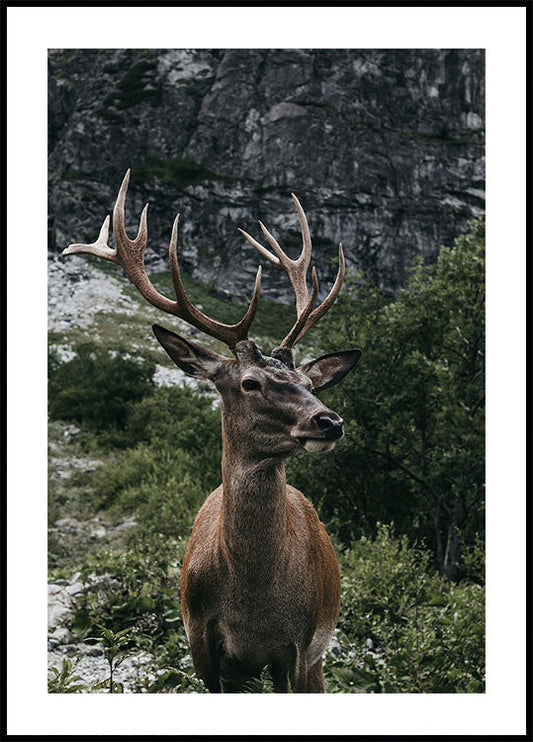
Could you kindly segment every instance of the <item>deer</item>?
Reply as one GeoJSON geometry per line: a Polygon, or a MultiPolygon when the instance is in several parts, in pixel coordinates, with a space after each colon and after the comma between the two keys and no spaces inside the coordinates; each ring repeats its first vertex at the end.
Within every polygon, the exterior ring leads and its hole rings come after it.
{"type": "Polygon", "coordinates": [[[175,301],[158,292],[145,272],[144,255],[147,239],[147,203],[141,214],[137,236],[130,240],[125,230],[125,201],[131,170],[126,171],[113,211],[114,249],[108,245],[110,216],[106,217],[95,243],[73,243],[63,250],[64,255],[86,253],[118,264],[143,297],[153,306],[180,319],[228,348],[231,358],[154,323],[154,336],[173,362],[187,375],[212,382],[220,394],[222,426],[222,483],[206,499],[195,519],[182,565],[180,581],[181,610],[195,671],[211,693],[235,693],[249,691],[250,683],[268,669],[274,693],[325,693],[323,657],[336,627],[340,606],[340,573],[333,546],[311,502],[286,480],[284,459],[303,450],[315,453],[332,451],[344,434],[343,419],[321,402],[315,394],[338,383],[358,364],[360,348],[325,354],[296,368],[294,347],[336,301],[346,272],[343,248],[339,243],[337,276],[327,297],[316,307],[319,288],[316,269],[312,267],[310,292],[306,283],[312,248],[307,217],[295,194],[291,194],[299,219],[303,243],[299,258],[291,259],[261,221],[259,226],[271,250],[240,228],[240,233],[266,260],[287,272],[296,300],[296,322],[279,345],[266,356],[248,336],[260,298],[262,265],[258,265],[252,297],[243,318],[231,326],[208,317],[188,299],[178,263],[178,214],[173,222],[168,253],[175,301]]]}

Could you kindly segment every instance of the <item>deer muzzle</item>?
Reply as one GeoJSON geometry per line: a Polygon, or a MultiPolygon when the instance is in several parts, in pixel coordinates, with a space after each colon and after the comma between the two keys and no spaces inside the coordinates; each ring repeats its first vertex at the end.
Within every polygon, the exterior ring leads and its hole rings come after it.
{"type": "Polygon", "coordinates": [[[330,411],[317,413],[313,418],[313,420],[323,435],[326,440],[331,440],[336,441],[341,439],[344,435],[343,424],[343,420],[337,414],[330,411]]]}
{"type": "Polygon", "coordinates": [[[337,414],[329,410],[324,410],[315,413],[305,425],[299,425],[293,430],[292,435],[307,450],[313,452],[324,452],[331,451],[344,434],[343,421],[337,414]]]}

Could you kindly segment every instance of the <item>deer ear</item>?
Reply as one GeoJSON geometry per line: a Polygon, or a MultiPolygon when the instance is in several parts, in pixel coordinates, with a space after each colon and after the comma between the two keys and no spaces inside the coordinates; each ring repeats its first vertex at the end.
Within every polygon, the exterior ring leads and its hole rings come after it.
{"type": "Polygon", "coordinates": [[[361,356],[362,351],[358,349],[352,349],[322,356],[300,367],[298,371],[302,372],[310,378],[313,384],[313,391],[317,392],[323,389],[333,386],[339,382],[355,367],[361,356]]]}
{"type": "Polygon", "coordinates": [[[174,363],[187,374],[195,378],[212,379],[216,374],[222,363],[227,362],[226,358],[206,348],[198,343],[185,339],[155,323],[152,328],[157,339],[174,363]]]}

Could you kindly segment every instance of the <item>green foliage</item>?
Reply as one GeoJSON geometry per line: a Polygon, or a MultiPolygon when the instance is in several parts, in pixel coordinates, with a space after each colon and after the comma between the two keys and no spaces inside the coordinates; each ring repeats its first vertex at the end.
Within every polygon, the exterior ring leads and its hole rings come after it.
{"type": "Polygon", "coordinates": [[[169,668],[158,676],[156,680],[150,684],[147,690],[148,693],[188,692],[201,693],[207,693],[207,689],[201,680],[197,678],[191,668],[186,671],[175,668],[169,668]]]}
{"type": "Polygon", "coordinates": [[[52,677],[48,677],[48,693],[78,693],[88,690],[87,685],[77,682],[81,676],[75,674],[76,668],[80,661],[78,658],[73,664],[72,660],[65,658],[63,660],[61,670],[55,666],[51,667],[52,677]]]}
{"type": "Polygon", "coordinates": [[[49,412],[52,419],[76,421],[92,429],[122,429],[125,424],[130,406],[151,392],[153,388],[153,376],[156,366],[151,362],[141,358],[130,358],[125,352],[120,350],[115,353],[105,351],[90,343],[86,343],[77,347],[75,357],[67,362],[61,363],[56,353],[52,351],[49,357],[49,412]]]}
{"type": "Polygon", "coordinates": [[[117,516],[135,512],[140,521],[160,533],[176,536],[189,532],[194,518],[207,493],[220,483],[221,436],[220,410],[213,407],[210,399],[186,388],[161,388],[131,407],[124,429],[124,435],[137,445],[118,452],[94,473],[92,481],[99,505],[117,516]]]}
{"type": "Polygon", "coordinates": [[[156,450],[168,449],[170,455],[179,450],[188,455],[194,462],[193,466],[200,485],[207,490],[216,486],[220,480],[221,434],[220,409],[213,406],[211,398],[187,388],[165,387],[158,389],[149,397],[142,400],[132,408],[127,423],[127,429],[132,441],[143,441],[156,450]]]}
{"type": "MultiPolygon", "coordinates": [[[[274,693],[272,679],[269,671],[265,667],[258,678],[253,678],[246,683],[244,693],[274,693]]],[[[289,692],[292,692],[289,685],[289,692]]]]}
{"type": "Polygon", "coordinates": [[[109,678],[95,681],[90,684],[78,683],[80,676],[74,673],[81,660],[79,657],[73,664],[72,659],[64,658],[60,669],[55,666],[51,668],[52,676],[48,678],[48,693],[67,693],[96,692],[106,688],[109,693],[124,693],[124,688],[123,684],[114,680],[114,674],[116,670],[129,655],[125,648],[129,641],[128,635],[131,631],[131,628],[116,633],[106,627],[98,625],[100,636],[87,638],[86,640],[102,641],[104,646],[104,655],[109,664],[110,672],[109,678]]]}
{"type": "Polygon", "coordinates": [[[479,534],[476,534],[472,543],[467,544],[463,543],[461,551],[461,560],[460,565],[461,573],[471,581],[480,585],[485,585],[485,545],[479,534]]]}
{"type": "Polygon", "coordinates": [[[184,550],[184,543],[157,532],[145,523],[129,532],[125,548],[119,550],[105,549],[89,555],[81,571],[81,579],[87,588],[75,602],[73,629],[83,638],[101,625],[134,628],[133,637],[140,642],[151,642],[166,634],[174,619],[177,608],[177,595],[181,560],[184,550]]]}
{"type": "Polygon", "coordinates": [[[146,681],[140,690],[147,692],[205,692],[205,687],[195,676],[187,658],[189,650],[178,601],[179,575],[185,547],[185,539],[176,540],[157,532],[144,524],[129,533],[125,549],[102,549],[89,555],[83,567],[80,579],[85,583],[85,589],[74,602],[71,628],[80,638],[103,641],[105,655],[110,666],[110,677],[98,683],[89,691],[108,688],[110,692],[122,692],[121,686],[113,680],[114,671],[128,655],[129,650],[136,647],[152,653],[153,667],[159,675],[151,684],[146,681]],[[99,631],[99,636],[87,636],[95,631],[99,631]]]}
{"type": "MultiPolygon", "coordinates": [[[[192,455],[186,451],[168,446],[159,447],[142,444],[133,449],[128,449],[95,472],[94,480],[99,504],[116,517],[134,513],[140,520],[163,534],[174,536],[188,532],[198,509],[205,498],[206,491],[201,484],[204,473],[197,470],[197,463],[192,455]]],[[[220,469],[218,461],[210,463],[210,469],[220,469]]]]}
{"type": "Polygon", "coordinates": [[[357,369],[340,384],[323,395],[323,400],[345,418],[347,436],[328,461],[296,459],[290,466],[292,480],[316,501],[322,502],[322,515],[336,526],[345,543],[355,536],[373,533],[375,522],[394,520],[399,531],[426,540],[433,548],[438,565],[452,580],[460,577],[460,542],[472,544],[477,534],[484,534],[484,227],[478,222],[468,236],[459,238],[452,249],[443,248],[435,265],[427,268],[418,261],[407,288],[390,301],[377,289],[361,285],[353,278],[347,282],[347,290],[329,315],[326,327],[316,332],[325,349],[359,345],[364,351],[357,369]]]}
{"type": "Polygon", "coordinates": [[[126,649],[130,642],[131,627],[116,632],[97,623],[97,626],[100,631],[100,636],[94,637],[87,637],[85,641],[102,641],[104,648],[104,655],[109,665],[109,678],[99,683],[97,687],[108,687],[108,693],[124,693],[124,684],[114,681],[114,674],[116,670],[130,654],[126,649]]]}
{"type": "Polygon", "coordinates": [[[398,692],[421,693],[436,692],[456,693],[484,692],[484,587],[466,581],[455,587],[431,569],[429,551],[419,546],[410,546],[407,537],[395,538],[392,527],[380,526],[375,539],[363,538],[341,555],[342,593],[339,626],[342,650],[341,657],[327,657],[326,676],[329,692],[398,692]]]}

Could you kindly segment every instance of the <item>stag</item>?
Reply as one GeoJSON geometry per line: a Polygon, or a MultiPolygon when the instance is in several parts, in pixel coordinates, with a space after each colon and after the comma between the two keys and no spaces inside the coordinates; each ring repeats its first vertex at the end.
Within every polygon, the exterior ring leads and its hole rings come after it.
{"type": "Polygon", "coordinates": [[[263,257],[287,273],[296,297],[296,322],[282,341],[268,357],[247,337],[259,302],[261,270],[259,266],[249,307],[240,321],[230,326],[208,317],[190,302],[182,282],[177,253],[179,214],[174,221],[169,246],[169,264],[176,300],[171,300],[157,291],[146,274],[143,257],[147,240],[147,205],[143,209],[136,239],[128,238],[125,229],[124,209],[130,174],[127,170],[113,212],[114,249],[108,245],[109,215],[105,220],[94,244],[70,244],[62,254],[88,253],[120,265],[144,298],[156,307],[179,318],[229,347],[232,359],[158,325],[153,325],[154,335],[175,364],[191,377],[212,381],[222,398],[222,484],[209,495],[196,517],[184,559],[180,585],[182,613],[196,672],[211,693],[241,692],[268,666],[275,693],[296,692],[324,692],[323,657],[339,616],[340,582],[337,560],[328,536],[308,498],[287,483],[283,459],[303,449],[313,452],[331,451],[344,434],[342,419],[315,397],[316,393],[339,382],[357,363],[362,352],[357,349],[327,354],[296,367],[293,347],[330,308],[340,291],[346,266],[341,243],[338,252],[338,274],[328,295],[317,307],[318,285],[316,270],[312,269],[310,293],[306,283],[312,248],[307,218],[296,196],[292,194],[301,226],[303,246],[299,258],[291,260],[262,222],[258,222],[271,251],[243,230],[238,230],[263,257]]]}

